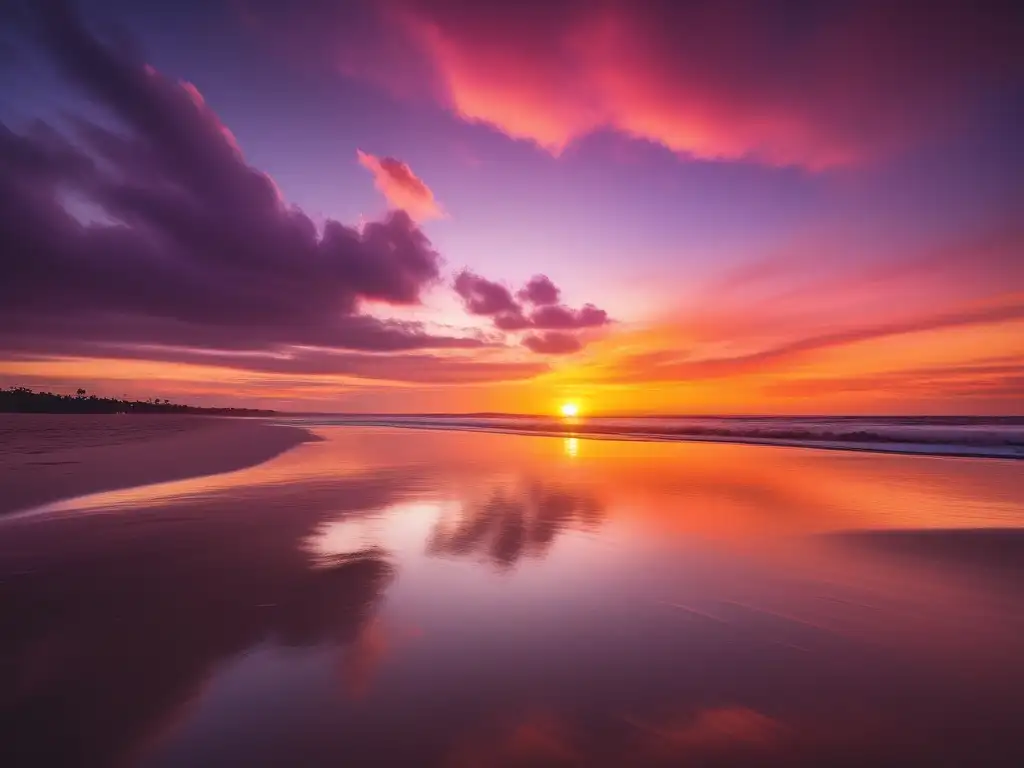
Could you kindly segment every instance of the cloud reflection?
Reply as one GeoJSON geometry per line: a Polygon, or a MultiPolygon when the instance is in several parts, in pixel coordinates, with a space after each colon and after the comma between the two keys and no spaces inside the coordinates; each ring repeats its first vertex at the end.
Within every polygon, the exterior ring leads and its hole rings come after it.
{"type": "Polygon", "coordinates": [[[760,753],[773,753],[789,737],[789,729],[777,720],[745,707],[734,706],[706,709],[690,714],[653,722],[631,721],[642,734],[643,751],[647,752],[651,762],[655,764],[679,764],[675,761],[710,760],[744,756],[751,758],[760,753]]]}
{"type": "Polygon", "coordinates": [[[604,715],[599,717],[575,718],[543,709],[528,710],[516,716],[501,718],[481,724],[475,732],[455,743],[445,764],[453,768],[540,766],[617,766],[634,765],[655,766],[733,764],[735,760],[752,761],[758,764],[780,755],[779,750],[794,734],[780,721],[743,706],[724,706],[671,716],[649,719],[604,715]]]}
{"type": "MultiPolygon", "coordinates": [[[[313,563],[304,543],[324,518],[378,508],[394,501],[404,488],[402,479],[365,475],[339,480],[330,488],[304,482],[260,487],[260,504],[254,505],[243,489],[201,497],[168,499],[139,515],[68,516],[4,526],[0,596],[6,622],[0,642],[0,762],[11,765],[82,765],[113,765],[133,762],[170,733],[215,666],[265,642],[294,647],[359,645],[395,572],[385,551],[368,546],[313,563]],[[17,757],[12,763],[2,758],[8,750],[17,757]]],[[[359,678],[360,652],[342,655],[352,678],[359,678]]]]}
{"type": "Polygon", "coordinates": [[[428,550],[432,555],[453,556],[480,555],[501,569],[510,569],[524,557],[542,558],[547,554],[557,536],[569,528],[596,528],[604,517],[603,507],[595,497],[563,486],[535,484],[519,487],[502,485],[492,490],[482,501],[464,503],[456,519],[442,518],[428,542],[428,550]]]}

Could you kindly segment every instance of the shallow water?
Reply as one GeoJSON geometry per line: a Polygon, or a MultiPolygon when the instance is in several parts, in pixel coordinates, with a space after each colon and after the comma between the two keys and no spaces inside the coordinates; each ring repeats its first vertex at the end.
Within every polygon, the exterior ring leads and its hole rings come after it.
{"type": "Polygon", "coordinates": [[[738,417],[693,416],[601,417],[570,418],[549,416],[487,415],[420,415],[366,414],[360,415],[314,414],[280,419],[286,423],[314,427],[335,425],[466,431],[652,441],[656,440],[721,442],[780,445],[905,454],[1024,459],[1024,416],[836,416],[738,417]]]}
{"type": "Polygon", "coordinates": [[[1024,756],[1018,724],[1024,715],[1024,489],[1019,462],[884,455],[723,444],[636,442],[333,426],[319,430],[324,442],[308,443],[266,464],[236,473],[87,497],[0,522],[0,764],[11,765],[756,765],[1018,765],[1024,756]]]}

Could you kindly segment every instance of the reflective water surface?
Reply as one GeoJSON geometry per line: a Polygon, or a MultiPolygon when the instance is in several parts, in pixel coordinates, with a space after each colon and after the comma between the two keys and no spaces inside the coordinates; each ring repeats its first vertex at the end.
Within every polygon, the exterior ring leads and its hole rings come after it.
{"type": "Polygon", "coordinates": [[[0,522],[0,765],[437,765],[444,766],[621,765],[1018,765],[1024,758],[1019,724],[1024,718],[1024,483],[1019,462],[878,455],[739,445],[675,444],[338,427],[267,464],[231,474],[92,496],[0,522]]]}

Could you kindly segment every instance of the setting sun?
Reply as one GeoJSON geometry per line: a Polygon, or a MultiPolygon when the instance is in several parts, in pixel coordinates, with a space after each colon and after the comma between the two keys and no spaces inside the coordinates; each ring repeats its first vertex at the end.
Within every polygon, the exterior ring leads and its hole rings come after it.
{"type": "Polygon", "coordinates": [[[560,410],[562,417],[571,418],[578,416],[579,412],[579,407],[577,403],[571,402],[567,402],[561,405],[560,410]]]}

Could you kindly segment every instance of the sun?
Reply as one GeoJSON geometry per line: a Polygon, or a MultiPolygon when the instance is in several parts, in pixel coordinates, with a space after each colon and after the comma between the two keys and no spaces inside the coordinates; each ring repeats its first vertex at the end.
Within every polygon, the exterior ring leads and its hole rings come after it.
{"type": "Polygon", "coordinates": [[[573,402],[566,402],[561,405],[560,410],[561,415],[566,418],[573,418],[579,415],[579,407],[577,403],[573,402]]]}

